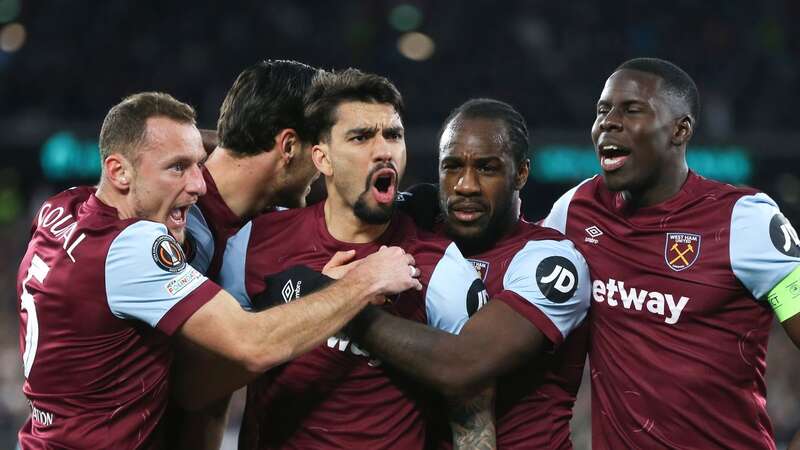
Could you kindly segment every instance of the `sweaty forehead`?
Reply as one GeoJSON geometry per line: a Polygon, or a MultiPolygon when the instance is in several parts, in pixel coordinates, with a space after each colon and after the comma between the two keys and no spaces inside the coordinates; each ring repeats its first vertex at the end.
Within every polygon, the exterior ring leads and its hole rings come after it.
{"type": "Polygon", "coordinates": [[[468,156],[477,157],[502,157],[508,154],[509,145],[507,131],[501,120],[481,118],[462,118],[457,116],[444,129],[439,143],[440,157],[464,157],[468,156]]]}
{"type": "Polygon", "coordinates": [[[400,116],[392,104],[380,103],[355,102],[344,102],[338,106],[337,111],[336,121],[333,128],[341,132],[346,132],[353,129],[378,129],[402,127],[402,121],[400,116]]]}

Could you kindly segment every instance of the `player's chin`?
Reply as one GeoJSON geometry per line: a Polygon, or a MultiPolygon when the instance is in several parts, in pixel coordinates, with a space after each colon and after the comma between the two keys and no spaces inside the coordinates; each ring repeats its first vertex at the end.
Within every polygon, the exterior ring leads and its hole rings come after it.
{"type": "Polygon", "coordinates": [[[364,222],[370,224],[379,225],[387,223],[391,220],[393,214],[394,208],[393,204],[375,203],[370,204],[368,201],[357,201],[354,207],[354,212],[357,217],[364,222]]]}
{"type": "Polygon", "coordinates": [[[455,238],[462,240],[476,240],[483,239],[487,234],[488,228],[488,224],[481,220],[478,220],[467,222],[450,219],[447,222],[448,234],[455,238]]]}
{"type": "Polygon", "coordinates": [[[632,183],[631,178],[627,172],[621,169],[611,172],[602,171],[601,174],[608,189],[613,192],[617,192],[630,190],[632,183]]]}

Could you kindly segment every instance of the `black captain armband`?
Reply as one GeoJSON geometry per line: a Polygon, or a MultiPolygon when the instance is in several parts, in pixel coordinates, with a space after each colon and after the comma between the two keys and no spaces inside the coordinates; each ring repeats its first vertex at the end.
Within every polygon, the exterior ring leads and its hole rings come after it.
{"type": "Polygon", "coordinates": [[[252,305],[254,310],[261,310],[298,299],[305,295],[312,293],[323,288],[329,284],[334,280],[306,266],[298,265],[277,273],[265,276],[266,289],[252,298],[252,305]]]}
{"type": "Polygon", "coordinates": [[[425,183],[420,183],[409,187],[406,191],[398,193],[396,199],[396,203],[401,210],[413,218],[417,226],[423,229],[432,230],[435,224],[441,221],[440,215],[439,198],[439,187],[437,184],[425,183]]]}

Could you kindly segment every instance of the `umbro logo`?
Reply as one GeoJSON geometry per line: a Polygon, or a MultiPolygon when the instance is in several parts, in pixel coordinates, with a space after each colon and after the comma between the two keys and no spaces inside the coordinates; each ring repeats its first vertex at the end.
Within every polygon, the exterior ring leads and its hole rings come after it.
{"type": "Polygon", "coordinates": [[[300,290],[302,281],[297,281],[296,286],[290,278],[284,285],[281,290],[281,294],[285,304],[300,297],[300,290]]]}
{"type": "Polygon", "coordinates": [[[604,234],[602,230],[601,230],[596,226],[592,225],[592,226],[586,228],[585,230],[588,235],[589,236],[584,238],[585,242],[588,242],[594,244],[598,244],[599,242],[598,237],[604,234]]]}

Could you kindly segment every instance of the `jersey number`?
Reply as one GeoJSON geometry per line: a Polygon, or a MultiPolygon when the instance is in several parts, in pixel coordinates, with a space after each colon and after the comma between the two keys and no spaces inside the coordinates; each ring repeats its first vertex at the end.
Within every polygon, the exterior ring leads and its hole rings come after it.
{"type": "Polygon", "coordinates": [[[25,347],[23,357],[24,374],[26,378],[28,377],[34,361],[38,345],[39,330],[37,312],[33,296],[27,290],[27,283],[34,277],[39,283],[43,283],[50,269],[43,260],[34,254],[25,279],[22,284],[21,306],[21,310],[27,312],[27,319],[25,341],[25,347]]]}

